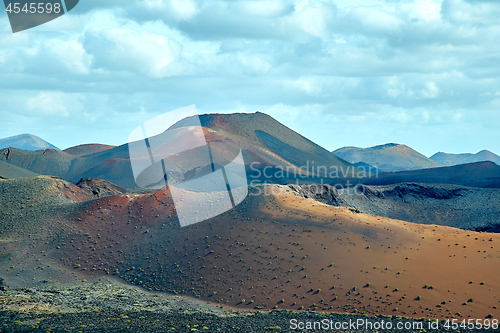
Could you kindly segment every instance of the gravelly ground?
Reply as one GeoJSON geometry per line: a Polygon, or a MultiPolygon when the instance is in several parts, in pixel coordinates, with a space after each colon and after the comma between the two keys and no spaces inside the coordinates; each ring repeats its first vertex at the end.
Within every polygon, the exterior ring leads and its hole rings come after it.
{"type": "Polygon", "coordinates": [[[261,312],[242,312],[225,309],[201,302],[177,296],[146,292],[137,288],[126,286],[106,280],[86,285],[58,286],[46,286],[27,289],[0,291],[0,332],[216,332],[377,332],[457,332],[443,328],[443,323],[439,323],[441,329],[428,329],[429,322],[410,321],[395,317],[384,317],[372,318],[350,315],[283,311],[261,312]],[[325,320],[330,324],[355,322],[360,319],[367,320],[373,324],[384,322],[386,326],[389,321],[395,329],[398,323],[420,323],[426,330],[400,329],[384,330],[366,329],[366,325],[354,330],[352,325],[347,330],[303,329],[293,329],[289,321],[293,319],[302,322],[317,322],[325,320]]]}

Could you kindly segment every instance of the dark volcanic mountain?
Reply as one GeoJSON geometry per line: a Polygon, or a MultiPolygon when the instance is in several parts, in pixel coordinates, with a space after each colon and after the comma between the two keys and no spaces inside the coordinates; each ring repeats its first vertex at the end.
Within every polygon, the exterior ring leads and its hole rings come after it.
{"type": "Polygon", "coordinates": [[[363,170],[367,173],[378,174],[382,172],[378,168],[363,162],[356,162],[358,163],[354,163],[353,165],[363,170]]]}
{"type": "Polygon", "coordinates": [[[494,189],[474,188],[456,185],[436,184],[401,183],[384,186],[370,186],[362,185],[355,188],[337,190],[328,186],[305,186],[289,185],[292,191],[300,196],[310,198],[335,206],[350,207],[364,213],[417,223],[435,225],[442,225],[469,230],[496,232],[500,232],[500,220],[496,217],[500,216],[500,189],[494,189]]]}
{"type": "Polygon", "coordinates": [[[487,150],[483,150],[475,154],[468,153],[464,154],[450,154],[442,152],[439,152],[430,157],[430,159],[441,164],[449,166],[478,162],[486,161],[490,161],[500,165],[500,156],[497,155],[487,150]]]}
{"type": "Polygon", "coordinates": [[[58,149],[58,148],[42,139],[34,135],[28,134],[22,134],[20,135],[14,136],[2,139],[0,139],[0,149],[10,147],[18,148],[20,149],[33,151],[43,149],[58,149]]]}
{"type": "MultiPolygon", "coordinates": [[[[208,141],[219,156],[227,155],[227,152],[218,151],[216,143],[222,143],[224,149],[233,152],[227,156],[222,157],[229,162],[231,156],[235,156],[237,150],[242,149],[247,170],[251,164],[252,171],[263,168],[276,167],[282,168],[296,173],[313,177],[326,177],[334,175],[335,171],[339,171],[339,178],[359,178],[364,172],[337,156],[333,156],[330,152],[275,120],[275,119],[266,114],[258,112],[255,113],[215,114],[200,115],[201,126],[206,129],[205,134],[208,141]]],[[[192,117],[180,121],[172,126],[170,130],[175,130],[192,125],[193,119],[192,117]]],[[[294,175],[289,175],[291,179],[294,175]]]]}
{"type": "Polygon", "coordinates": [[[362,180],[360,183],[367,185],[387,185],[407,182],[431,184],[453,184],[471,187],[492,188],[500,188],[500,166],[492,162],[478,162],[476,163],[466,164],[448,167],[442,167],[429,169],[397,172],[390,172],[362,180]]]}
{"type": "Polygon", "coordinates": [[[0,150],[0,160],[43,175],[52,175],[74,183],[78,182],[82,178],[98,178],[107,180],[116,184],[122,187],[131,188],[135,187],[135,183],[130,164],[127,145],[123,145],[115,148],[84,156],[75,156],[62,151],[52,149],[42,150],[32,152],[14,148],[7,148],[0,150]]]}
{"type": "Polygon", "coordinates": [[[32,151],[24,150],[16,148],[5,148],[0,150],[0,160],[33,172],[44,175],[51,175],[63,178],[63,177],[69,170],[74,157],[59,150],[51,149],[32,151]]]}
{"type": "MultiPolygon", "coordinates": [[[[251,114],[225,114],[201,115],[200,119],[207,142],[211,145],[213,154],[228,162],[235,158],[241,148],[248,173],[253,172],[256,180],[264,178],[262,170],[266,168],[281,168],[290,170],[280,181],[285,182],[294,177],[294,173],[317,177],[334,176],[330,178],[361,178],[365,174],[359,169],[283,125],[267,115],[259,112],[251,114]]],[[[73,147],[66,151],[49,150],[32,152],[13,148],[0,149],[0,160],[29,170],[39,174],[53,175],[75,183],[82,178],[100,178],[114,183],[125,188],[136,188],[131,167],[128,144],[87,154],[94,149],[99,150],[104,147],[87,146],[73,147]]],[[[184,153],[175,170],[176,176],[182,180],[188,180],[202,172],[210,172],[210,162],[201,158],[200,149],[193,149],[184,153]]],[[[173,126],[168,130],[174,132],[177,138],[189,138],[191,134],[189,126],[192,118],[186,118],[173,126]]],[[[170,142],[165,142],[159,149],[168,148],[170,142]]],[[[271,180],[276,181],[275,172],[270,173],[274,176],[271,180]]]]}
{"type": "Polygon", "coordinates": [[[409,147],[401,144],[389,143],[390,144],[381,145],[368,148],[348,147],[339,148],[332,153],[340,157],[353,164],[361,162],[371,165],[377,168],[382,172],[393,171],[398,171],[415,170],[435,167],[439,167],[440,164],[430,159],[409,147]]]}

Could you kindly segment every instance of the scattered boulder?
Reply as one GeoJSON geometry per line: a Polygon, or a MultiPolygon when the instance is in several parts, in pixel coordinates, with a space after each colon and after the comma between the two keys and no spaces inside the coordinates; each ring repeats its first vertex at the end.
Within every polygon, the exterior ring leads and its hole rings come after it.
{"type": "Polygon", "coordinates": [[[105,180],[94,178],[82,178],[75,184],[80,188],[87,191],[92,194],[95,198],[99,198],[117,195],[121,195],[126,193],[126,190],[122,188],[117,185],[105,180]]]}
{"type": "Polygon", "coordinates": [[[288,186],[294,194],[304,198],[312,198],[323,203],[332,205],[337,206],[341,205],[338,199],[338,192],[336,187],[328,185],[321,185],[317,184],[307,185],[302,185],[290,184],[288,186]]]}

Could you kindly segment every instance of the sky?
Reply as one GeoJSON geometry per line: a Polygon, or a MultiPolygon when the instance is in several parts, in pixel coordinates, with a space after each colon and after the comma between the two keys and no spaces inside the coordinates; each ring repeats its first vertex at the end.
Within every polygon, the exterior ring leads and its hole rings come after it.
{"type": "Polygon", "coordinates": [[[500,155],[500,3],[495,0],[372,0],[228,1],[160,0],[82,0],[70,13],[43,25],[13,35],[6,12],[0,14],[0,138],[26,133],[37,135],[62,149],[83,143],[124,144],[133,129],[146,121],[166,112],[192,104],[202,113],[264,112],[330,151],[345,146],[367,147],[392,142],[405,144],[428,156],[440,151],[451,153],[476,152],[486,148],[500,155]]]}

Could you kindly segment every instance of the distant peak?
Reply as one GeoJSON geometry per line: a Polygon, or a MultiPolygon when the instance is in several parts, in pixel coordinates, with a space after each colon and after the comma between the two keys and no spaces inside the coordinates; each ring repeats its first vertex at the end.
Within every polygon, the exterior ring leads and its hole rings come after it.
{"type": "Polygon", "coordinates": [[[491,151],[484,149],[480,151],[476,154],[485,154],[485,153],[489,154],[493,154],[491,151]]]}
{"type": "Polygon", "coordinates": [[[35,135],[27,133],[0,139],[0,148],[12,147],[21,149],[26,150],[34,150],[45,149],[49,148],[58,149],[58,148],[46,141],[35,135]]]}
{"type": "Polygon", "coordinates": [[[350,150],[369,151],[377,150],[381,150],[385,149],[399,146],[403,148],[409,148],[408,146],[400,144],[394,143],[389,143],[381,145],[380,145],[364,148],[353,146],[346,146],[338,149],[333,152],[340,152],[350,150]]]}
{"type": "Polygon", "coordinates": [[[5,138],[6,139],[12,139],[25,138],[40,139],[40,138],[32,134],[26,133],[22,133],[24,134],[21,134],[5,138]]]}
{"type": "Polygon", "coordinates": [[[406,145],[403,145],[395,143],[388,143],[386,144],[380,145],[372,147],[370,148],[373,149],[384,149],[393,147],[398,146],[406,147],[404,146],[406,145]]]}

